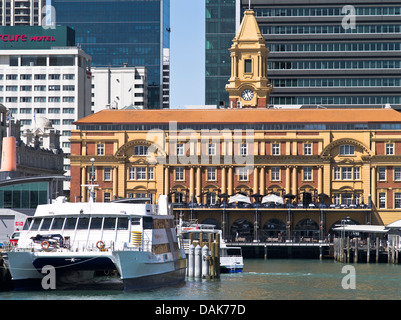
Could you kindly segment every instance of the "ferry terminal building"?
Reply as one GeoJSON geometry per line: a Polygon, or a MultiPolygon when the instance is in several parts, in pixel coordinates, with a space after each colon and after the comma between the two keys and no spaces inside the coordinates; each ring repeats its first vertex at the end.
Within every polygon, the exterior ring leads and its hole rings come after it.
{"type": "Polygon", "coordinates": [[[121,198],[150,196],[156,202],[160,194],[169,194],[173,203],[182,203],[176,208],[184,215],[184,219],[196,218],[200,222],[214,222],[224,229],[226,238],[241,230],[244,225],[248,237],[263,238],[263,234],[270,235],[280,232],[288,237],[311,229],[314,237],[325,238],[332,227],[346,218],[358,224],[373,224],[386,225],[401,218],[401,114],[393,109],[305,109],[295,110],[261,109],[217,109],[207,110],[104,110],[77,121],[77,130],[72,131],[71,142],[71,199],[88,200],[87,190],[82,186],[91,182],[93,172],[94,182],[99,185],[96,190],[96,201],[110,201],[117,197],[121,198]],[[231,196],[238,193],[266,195],[272,193],[288,197],[286,203],[292,205],[234,208],[221,206],[225,194],[231,196]],[[196,206],[184,205],[196,202],[196,206]]]}
{"type": "Polygon", "coordinates": [[[269,109],[269,96],[273,89],[267,77],[267,64],[268,50],[252,10],[247,10],[231,49],[231,76],[226,87],[229,94],[228,108],[209,110],[104,110],[76,121],[77,130],[71,132],[71,199],[87,200],[88,194],[84,185],[93,181],[97,184],[96,201],[109,201],[118,198],[150,196],[156,203],[160,194],[169,194],[177,214],[186,219],[196,219],[201,223],[212,223],[222,229],[224,238],[230,240],[235,236],[251,241],[282,237],[287,240],[303,237],[315,240],[325,240],[333,227],[343,223],[386,225],[401,218],[401,113],[390,108],[378,109],[269,109]],[[285,200],[283,205],[261,204],[262,195],[277,194],[285,200]],[[251,204],[226,205],[236,193],[252,196],[251,204]]]}

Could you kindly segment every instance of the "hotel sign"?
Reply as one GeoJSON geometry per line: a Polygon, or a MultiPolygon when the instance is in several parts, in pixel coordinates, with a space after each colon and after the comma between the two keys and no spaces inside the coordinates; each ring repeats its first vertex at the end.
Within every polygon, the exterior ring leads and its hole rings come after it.
{"type": "Polygon", "coordinates": [[[16,49],[14,50],[27,49],[49,49],[52,47],[62,47],[75,46],[75,31],[67,26],[58,26],[54,29],[48,28],[43,28],[40,26],[5,26],[0,28],[0,50],[9,50],[16,49]]]}

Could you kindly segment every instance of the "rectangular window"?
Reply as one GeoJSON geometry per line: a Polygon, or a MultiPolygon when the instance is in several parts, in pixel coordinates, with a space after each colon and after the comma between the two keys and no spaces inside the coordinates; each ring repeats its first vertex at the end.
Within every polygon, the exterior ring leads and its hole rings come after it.
{"type": "Polygon", "coordinates": [[[303,180],[306,181],[311,181],[312,179],[312,168],[310,167],[305,167],[303,170],[303,180]]]}
{"type": "Polygon", "coordinates": [[[248,153],[247,149],[247,145],[246,143],[242,143],[240,146],[240,155],[243,156],[247,155],[248,153]]]}
{"type": "Polygon", "coordinates": [[[148,170],[148,180],[153,180],[154,178],[154,169],[153,167],[149,167],[148,170]]]}
{"type": "Polygon", "coordinates": [[[60,108],[49,108],[48,111],[48,113],[57,114],[61,113],[60,112],[60,108]]]}
{"type": "Polygon", "coordinates": [[[211,167],[207,168],[207,180],[210,181],[215,181],[216,179],[216,168],[214,167],[211,167]]]}
{"type": "Polygon", "coordinates": [[[73,114],[75,113],[75,109],[73,108],[63,108],[63,114],[73,114]]]}
{"type": "Polygon", "coordinates": [[[386,179],[386,168],[384,167],[379,167],[378,170],[378,180],[383,181],[387,180],[386,179]]]}
{"type": "Polygon", "coordinates": [[[341,199],[340,194],[334,194],[334,204],[336,205],[340,205],[341,203],[341,199]]]}
{"type": "Polygon", "coordinates": [[[379,193],[379,208],[381,209],[385,209],[386,207],[386,194],[384,193],[379,193]]]}
{"type": "Polygon", "coordinates": [[[354,155],[354,146],[352,145],[341,145],[340,148],[340,155],[354,155]]]}
{"type": "Polygon", "coordinates": [[[401,209],[401,193],[394,193],[394,207],[397,209],[401,209]]]}
{"type": "Polygon", "coordinates": [[[242,167],[237,169],[237,174],[239,178],[239,181],[248,181],[248,169],[244,167],[242,167]]]}
{"type": "Polygon", "coordinates": [[[342,179],[345,180],[352,180],[352,167],[343,167],[342,170],[342,179]]]}
{"type": "Polygon", "coordinates": [[[304,146],[304,155],[312,155],[312,145],[309,143],[305,143],[304,146]]]}
{"type": "Polygon", "coordinates": [[[111,168],[109,167],[105,167],[104,170],[104,181],[110,181],[111,179],[111,168]]]}
{"type": "Polygon", "coordinates": [[[360,177],[360,167],[355,167],[354,170],[354,180],[358,180],[362,179],[360,177]]]}
{"type": "Polygon", "coordinates": [[[105,151],[104,146],[104,144],[97,144],[97,149],[96,147],[98,157],[99,156],[103,156],[104,154],[104,149],[105,151]]]}
{"type": "Polygon", "coordinates": [[[401,181],[401,167],[395,167],[394,170],[394,181],[401,181]]]}
{"type": "Polygon", "coordinates": [[[136,170],[136,179],[139,180],[146,180],[146,167],[137,167],[136,170]]]}
{"type": "Polygon", "coordinates": [[[178,181],[184,181],[184,168],[180,167],[179,167],[175,169],[175,180],[178,181]]]}
{"type": "Polygon", "coordinates": [[[208,155],[216,155],[216,144],[214,143],[209,143],[208,146],[208,155]]]}
{"type": "Polygon", "coordinates": [[[252,71],[252,60],[250,59],[246,59],[244,63],[244,72],[247,73],[251,73],[252,71]]]}
{"type": "Polygon", "coordinates": [[[280,155],[280,145],[277,143],[273,143],[272,146],[272,155],[280,155]]]}
{"type": "Polygon", "coordinates": [[[386,146],[386,155],[394,155],[394,147],[393,143],[387,143],[386,146]]]}
{"type": "Polygon", "coordinates": [[[129,169],[128,176],[129,176],[129,180],[135,180],[135,169],[134,167],[130,167],[129,169]]]}
{"type": "Polygon", "coordinates": [[[104,192],[104,202],[110,202],[111,200],[111,193],[109,192],[104,192]]]}
{"type": "Polygon", "coordinates": [[[272,167],[271,170],[271,181],[279,181],[280,179],[280,168],[278,167],[272,167]]]}
{"type": "Polygon", "coordinates": [[[176,154],[179,155],[184,155],[184,145],[182,144],[177,144],[176,150],[176,154]]]}
{"type": "Polygon", "coordinates": [[[141,145],[139,146],[135,146],[134,149],[134,155],[139,156],[146,156],[148,153],[148,146],[145,146],[141,145]]]}

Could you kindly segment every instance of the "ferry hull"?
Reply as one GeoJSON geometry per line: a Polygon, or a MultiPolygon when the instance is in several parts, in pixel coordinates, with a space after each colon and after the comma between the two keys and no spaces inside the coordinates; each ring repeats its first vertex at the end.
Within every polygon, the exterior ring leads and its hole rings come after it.
{"type": "Polygon", "coordinates": [[[71,286],[86,283],[93,283],[94,270],[117,270],[120,274],[124,289],[125,291],[133,290],[148,289],[171,285],[185,281],[185,275],[186,259],[180,259],[164,261],[160,255],[154,255],[148,252],[130,251],[116,251],[114,252],[86,254],[80,253],[75,254],[70,252],[37,253],[29,252],[10,252],[4,257],[13,281],[13,286],[15,290],[38,290],[42,289],[42,279],[48,272],[41,273],[43,266],[54,266],[56,273],[56,287],[68,285],[71,286]]]}

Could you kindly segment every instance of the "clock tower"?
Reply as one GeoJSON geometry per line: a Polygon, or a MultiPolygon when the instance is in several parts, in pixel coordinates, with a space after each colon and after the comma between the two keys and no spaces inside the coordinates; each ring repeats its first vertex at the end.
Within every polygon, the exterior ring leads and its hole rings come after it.
{"type": "Polygon", "coordinates": [[[256,21],[254,11],[249,9],[244,12],[244,16],[238,32],[234,39],[230,49],[231,55],[231,75],[229,82],[226,86],[226,90],[229,94],[229,108],[266,108],[269,101],[269,96],[273,89],[267,77],[267,60],[269,51],[256,21]]]}

